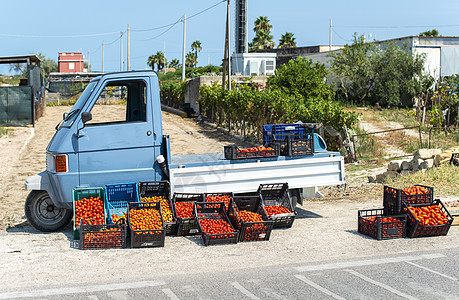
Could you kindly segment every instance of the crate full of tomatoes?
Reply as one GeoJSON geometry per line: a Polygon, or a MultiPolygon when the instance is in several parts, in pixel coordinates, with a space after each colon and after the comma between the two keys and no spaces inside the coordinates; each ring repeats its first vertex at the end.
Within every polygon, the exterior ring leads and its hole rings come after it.
{"type": "Polygon", "coordinates": [[[235,145],[224,146],[224,151],[225,159],[229,160],[248,159],[260,158],[273,157],[278,157],[280,154],[280,147],[276,144],[271,145],[273,146],[265,147],[263,146],[241,149],[235,145]]]}
{"type": "Polygon", "coordinates": [[[98,187],[92,188],[79,188],[73,189],[73,221],[74,219],[73,227],[74,239],[77,240],[80,238],[79,230],[80,222],[83,218],[88,224],[95,225],[100,225],[105,224],[105,205],[104,207],[105,192],[104,188],[98,187]]]}
{"type": "Polygon", "coordinates": [[[369,209],[365,210],[358,210],[358,232],[376,239],[381,240],[397,238],[402,238],[406,236],[406,215],[384,215],[384,209],[369,209]]]}
{"type": "Polygon", "coordinates": [[[122,219],[115,224],[111,224],[93,225],[81,218],[79,232],[80,236],[79,247],[81,250],[96,249],[124,248],[126,248],[127,229],[126,225],[122,219]]]}
{"type": "Polygon", "coordinates": [[[292,226],[296,216],[288,191],[288,183],[275,183],[273,184],[260,184],[258,191],[258,193],[261,197],[263,207],[269,218],[269,219],[274,221],[274,228],[286,227],[290,227],[292,226]]]}
{"type": "Polygon", "coordinates": [[[107,184],[105,187],[105,204],[107,213],[106,215],[107,223],[111,224],[117,222],[121,219],[127,220],[127,216],[128,204],[131,202],[139,202],[138,196],[137,185],[136,183],[122,183],[118,184],[107,184]]]}
{"type": "Polygon", "coordinates": [[[141,202],[156,202],[156,201],[161,203],[161,210],[166,231],[166,235],[172,235],[176,233],[177,228],[177,224],[176,220],[173,215],[171,201],[170,189],[170,185],[168,181],[151,181],[147,182],[139,182],[139,197],[141,202]]]}
{"type": "Polygon", "coordinates": [[[163,218],[161,212],[161,206],[160,202],[138,202],[136,203],[129,203],[128,210],[128,223],[130,231],[131,245],[132,248],[147,247],[163,247],[165,242],[165,237],[166,233],[164,227],[163,218]]]}
{"type": "Polygon", "coordinates": [[[196,202],[194,206],[195,214],[199,230],[202,236],[205,246],[212,245],[234,243],[238,243],[238,231],[234,229],[229,220],[226,213],[224,202],[196,202]]]}
{"type": "Polygon", "coordinates": [[[404,204],[404,209],[407,214],[407,236],[412,238],[415,237],[441,236],[447,234],[453,222],[453,218],[444,205],[438,198],[430,204],[416,204],[410,205],[404,204]]]}
{"type": "Polygon", "coordinates": [[[205,193],[204,196],[204,201],[207,202],[222,202],[224,203],[225,211],[228,212],[229,206],[234,204],[232,201],[234,194],[231,192],[227,193],[205,193]]]}
{"type": "Polygon", "coordinates": [[[388,186],[384,186],[384,196],[383,200],[384,210],[386,214],[397,215],[403,213],[403,205],[404,203],[408,205],[415,204],[427,204],[432,203],[434,191],[433,187],[426,186],[422,185],[414,185],[411,187],[402,189],[398,189],[388,186]]]}
{"type": "Polygon", "coordinates": [[[203,202],[203,194],[195,193],[174,193],[172,200],[172,208],[174,217],[177,221],[177,236],[181,236],[194,235],[199,233],[198,225],[194,216],[194,202],[203,202]]]}
{"type": "Polygon", "coordinates": [[[234,228],[239,230],[239,242],[254,241],[265,241],[269,240],[273,227],[273,221],[269,219],[262,205],[260,195],[250,196],[234,196],[233,200],[235,205],[229,205],[228,216],[234,228]]]}

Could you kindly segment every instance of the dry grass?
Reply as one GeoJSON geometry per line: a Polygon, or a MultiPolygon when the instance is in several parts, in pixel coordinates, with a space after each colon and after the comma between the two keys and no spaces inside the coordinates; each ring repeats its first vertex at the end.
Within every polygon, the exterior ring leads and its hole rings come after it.
{"type": "Polygon", "coordinates": [[[417,184],[423,185],[430,186],[434,187],[434,194],[437,194],[453,196],[459,196],[459,167],[452,166],[448,164],[445,164],[440,167],[427,170],[424,172],[418,172],[390,179],[385,183],[389,185],[398,188],[402,188],[411,186],[417,184]]]}

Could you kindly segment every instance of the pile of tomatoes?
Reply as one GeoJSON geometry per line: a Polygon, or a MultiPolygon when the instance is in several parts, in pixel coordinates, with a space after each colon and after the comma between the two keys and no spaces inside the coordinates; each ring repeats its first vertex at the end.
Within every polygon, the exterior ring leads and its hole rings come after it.
{"type": "MultiPolygon", "coordinates": [[[[159,210],[150,208],[144,208],[140,209],[129,209],[129,222],[132,230],[136,231],[139,230],[145,231],[146,230],[163,229],[163,225],[161,217],[159,210]]],[[[145,234],[152,234],[157,232],[145,232],[145,234]]]]}
{"type": "Polygon", "coordinates": [[[422,225],[427,226],[443,225],[449,222],[448,218],[442,210],[441,210],[439,205],[430,205],[428,206],[422,206],[418,207],[408,206],[409,210],[422,225]]]}
{"type": "Polygon", "coordinates": [[[238,215],[243,221],[248,222],[263,222],[263,219],[261,215],[257,213],[245,210],[242,210],[238,212],[238,215]]]}
{"type": "Polygon", "coordinates": [[[75,201],[75,225],[80,225],[80,220],[83,219],[87,221],[91,225],[101,225],[105,223],[104,204],[100,197],[90,197],[89,199],[85,198],[81,199],[82,200],[75,201]]]}
{"type": "Polygon", "coordinates": [[[176,202],[175,204],[175,208],[177,216],[177,218],[193,218],[194,204],[193,202],[176,202]]]}
{"type": "Polygon", "coordinates": [[[265,210],[269,217],[270,216],[282,214],[291,214],[292,212],[288,209],[280,205],[276,205],[274,206],[265,206],[265,210]]]}
{"type": "Polygon", "coordinates": [[[270,151],[274,150],[273,148],[269,147],[260,146],[258,147],[254,147],[242,149],[237,149],[237,152],[251,152],[266,151],[270,151]]]}
{"type": "Polygon", "coordinates": [[[117,223],[118,221],[122,219],[127,220],[127,213],[124,213],[124,214],[120,216],[120,215],[115,214],[111,214],[111,218],[113,222],[113,223],[117,223]]]}
{"type": "Polygon", "coordinates": [[[169,223],[173,222],[173,216],[170,204],[168,199],[164,196],[154,196],[152,197],[142,197],[141,200],[143,202],[160,202],[161,204],[161,211],[163,216],[164,222],[169,223]]]}
{"type": "Polygon", "coordinates": [[[199,219],[199,223],[203,232],[212,236],[209,237],[212,239],[217,239],[234,238],[235,236],[234,231],[230,224],[224,220],[220,219],[214,219],[202,218],[204,219],[199,219]]]}
{"type": "MultiPolygon", "coordinates": [[[[400,220],[396,218],[392,217],[381,217],[380,220],[380,222],[384,223],[395,222],[399,222],[400,220]]],[[[364,219],[375,222],[377,217],[375,216],[371,216],[373,217],[365,217],[364,219]]]]}
{"type": "Polygon", "coordinates": [[[417,195],[428,194],[430,190],[424,187],[415,185],[409,188],[404,188],[402,191],[404,195],[417,195]]]}
{"type": "Polygon", "coordinates": [[[224,202],[225,206],[225,207],[228,211],[229,204],[230,206],[231,197],[227,195],[216,195],[212,196],[206,196],[205,201],[208,202],[224,202]]]}

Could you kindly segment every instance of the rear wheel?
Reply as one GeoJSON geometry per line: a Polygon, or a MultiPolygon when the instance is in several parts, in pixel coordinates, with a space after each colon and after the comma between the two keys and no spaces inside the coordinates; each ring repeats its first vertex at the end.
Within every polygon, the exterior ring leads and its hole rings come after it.
{"type": "Polygon", "coordinates": [[[72,211],[68,209],[56,207],[52,201],[49,195],[46,191],[42,191],[33,190],[29,194],[26,200],[25,207],[25,214],[30,224],[37,229],[44,232],[50,232],[59,230],[66,226],[72,220],[72,211]]]}

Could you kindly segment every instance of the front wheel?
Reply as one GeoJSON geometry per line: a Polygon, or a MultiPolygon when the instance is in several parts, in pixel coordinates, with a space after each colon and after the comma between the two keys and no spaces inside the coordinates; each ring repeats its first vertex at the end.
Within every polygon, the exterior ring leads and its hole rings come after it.
{"type": "Polygon", "coordinates": [[[32,190],[29,194],[26,200],[25,207],[25,214],[30,224],[37,229],[44,232],[49,232],[56,231],[66,226],[72,220],[72,211],[65,208],[59,208],[54,205],[48,193],[45,191],[32,190]]]}

